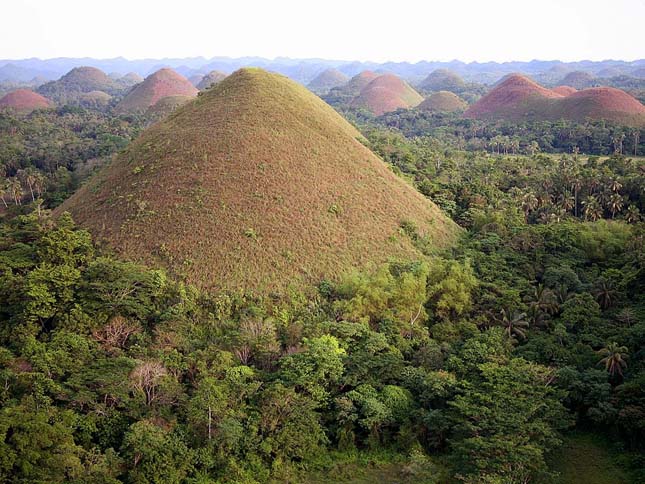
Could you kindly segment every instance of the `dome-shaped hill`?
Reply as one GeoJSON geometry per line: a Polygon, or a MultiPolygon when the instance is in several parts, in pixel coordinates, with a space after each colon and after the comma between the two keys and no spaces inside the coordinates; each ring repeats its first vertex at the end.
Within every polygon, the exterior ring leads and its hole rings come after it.
{"type": "Polygon", "coordinates": [[[571,86],[564,85],[560,85],[552,89],[554,92],[563,96],[567,96],[573,93],[577,92],[577,89],[571,86]]]}
{"type": "Polygon", "coordinates": [[[221,71],[213,70],[204,76],[196,86],[200,90],[204,90],[209,88],[215,85],[220,82],[227,77],[227,74],[221,71]]]}
{"type": "Polygon", "coordinates": [[[353,97],[358,96],[363,89],[372,81],[380,75],[372,71],[367,70],[361,72],[350,79],[344,86],[340,86],[338,89],[342,90],[345,93],[353,97]]]}
{"type": "Polygon", "coordinates": [[[439,91],[433,93],[429,96],[420,104],[416,107],[420,110],[428,112],[449,112],[447,113],[463,111],[468,107],[467,103],[454,93],[447,91],[439,91]]]}
{"type": "Polygon", "coordinates": [[[116,107],[117,111],[122,112],[144,112],[162,98],[169,96],[196,96],[198,91],[187,79],[171,69],[167,68],[163,68],[150,75],[142,82],[133,88],[116,107]]]}
{"type": "Polygon", "coordinates": [[[128,89],[132,87],[141,82],[145,79],[138,74],[133,72],[130,72],[121,77],[116,79],[116,83],[123,88],[128,89]]]}
{"type": "Polygon", "coordinates": [[[28,113],[37,109],[42,109],[52,107],[52,103],[48,99],[37,93],[27,89],[19,89],[8,93],[0,99],[0,109],[8,108],[20,113],[28,113]]]}
{"type": "Polygon", "coordinates": [[[541,112],[544,104],[542,100],[562,98],[562,95],[541,86],[525,76],[515,74],[506,78],[480,99],[466,110],[464,117],[480,119],[492,118],[521,119],[537,111],[541,112]]]}
{"type": "Polygon", "coordinates": [[[598,87],[581,90],[571,94],[552,107],[551,118],[561,117],[568,119],[583,120],[587,118],[596,119],[607,119],[621,124],[645,126],[645,106],[629,94],[619,89],[608,87],[598,87]]]}
{"type": "Polygon", "coordinates": [[[564,85],[571,86],[577,89],[582,89],[591,86],[595,80],[594,76],[589,73],[582,71],[573,71],[566,75],[558,84],[564,85]]]}
{"type": "Polygon", "coordinates": [[[359,141],[361,134],[328,105],[304,87],[287,78],[258,69],[241,69],[144,132],[117,158],[56,210],[57,215],[68,209],[80,224],[89,228],[96,237],[125,256],[145,263],[161,263],[203,289],[249,290],[264,294],[283,291],[287,286],[319,281],[323,277],[335,277],[353,267],[361,267],[395,258],[420,257],[420,253],[399,228],[404,221],[412,224],[437,247],[448,245],[459,230],[441,211],[391,170],[359,141]]]}
{"type": "Polygon", "coordinates": [[[428,91],[443,91],[458,92],[465,87],[465,82],[458,74],[446,69],[437,69],[429,74],[419,85],[419,88],[428,91]]]}
{"type": "Polygon", "coordinates": [[[346,75],[334,68],[329,68],[317,75],[307,86],[313,93],[322,94],[328,92],[330,89],[347,84],[349,79],[346,75]]]}
{"type": "Polygon", "coordinates": [[[77,67],[70,71],[58,80],[49,82],[38,87],[37,92],[46,97],[54,100],[60,103],[64,103],[78,98],[80,94],[95,91],[100,91],[113,94],[123,89],[122,87],[101,70],[93,67],[77,67]]]}
{"type": "Polygon", "coordinates": [[[415,107],[423,101],[423,97],[418,93],[406,82],[397,76],[392,74],[384,74],[371,81],[351,103],[351,106],[364,108],[376,115],[380,115],[389,112],[394,111],[400,108],[408,108],[415,107]]]}

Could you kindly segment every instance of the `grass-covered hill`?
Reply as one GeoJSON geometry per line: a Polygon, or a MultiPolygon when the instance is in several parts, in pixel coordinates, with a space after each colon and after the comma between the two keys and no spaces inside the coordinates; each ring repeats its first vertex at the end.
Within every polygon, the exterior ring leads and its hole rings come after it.
{"type": "Polygon", "coordinates": [[[101,91],[111,95],[122,91],[124,87],[111,78],[105,73],[98,68],[85,66],[75,68],[57,80],[46,83],[37,88],[37,92],[46,97],[60,104],[64,104],[70,101],[76,101],[81,94],[96,91],[101,91]]]}
{"type": "Polygon", "coordinates": [[[307,87],[314,92],[318,94],[322,94],[326,93],[333,88],[346,85],[349,79],[346,75],[334,68],[330,68],[323,71],[310,82],[307,87]]]}
{"type": "Polygon", "coordinates": [[[458,228],[432,204],[363,145],[360,133],[324,102],[302,86],[282,76],[257,69],[241,69],[148,130],[104,171],[93,178],[58,210],[68,210],[99,239],[131,259],[163,265],[185,276],[191,282],[205,289],[249,289],[262,293],[277,292],[298,281],[316,282],[325,277],[335,277],[355,267],[364,267],[398,257],[420,257],[420,242],[434,249],[450,245],[458,228]]]}
{"type": "Polygon", "coordinates": [[[458,74],[446,69],[437,69],[432,72],[419,84],[419,88],[425,91],[442,91],[459,92],[465,88],[466,84],[462,78],[458,74]]]}
{"type": "Polygon", "coordinates": [[[168,68],[164,68],[155,72],[149,76],[142,82],[134,87],[123,99],[116,107],[117,111],[122,112],[136,112],[143,113],[161,99],[168,96],[197,96],[198,90],[186,78],[173,70],[168,68]]]}
{"type": "Polygon", "coordinates": [[[39,109],[51,107],[53,103],[41,95],[28,89],[18,89],[8,93],[0,99],[0,109],[8,108],[14,110],[19,113],[28,113],[36,109],[39,109]]]}
{"type": "Polygon", "coordinates": [[[395,75],[391,74],[384,74],[376,78],[370,82],[363,88],[358,96],[351,101],[351,107],[364,108],[376,115],[380,115],[389,112],[394,111],[400,108],[408,108],[415,107],[423,101],[423,97],[410,86],[407,82],[395,75]]]}
{"type": "Polygon", "coordinates": [[[204,90],[220,82],[227,77],[227,74],[220,71],[214,70],[203,76],[199,81],[196,86],[200,90],[204,90]]]}
{"type": "Polygon", "coordinates": [[[463,111],[469,106],[465,101],[455,94],[448,91],[439,91],[431,94],[420,104],[417,106],[419,110],[430,112],[447,112],[447,113],[463,111]]]}

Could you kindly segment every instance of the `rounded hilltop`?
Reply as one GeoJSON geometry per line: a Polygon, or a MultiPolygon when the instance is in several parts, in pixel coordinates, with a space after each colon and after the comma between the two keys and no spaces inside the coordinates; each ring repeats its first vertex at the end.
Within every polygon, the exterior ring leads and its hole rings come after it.
{"type": "Polygon", "coordinates": [[[323,71],[319,74],[309,83],[307,87],[314,92],[318,94],[327,92],[333,88],[345,85],[350,80],[347,76],[335,68],[330,68],[323,71]]]}
{"type": "Polygon", "coordinates": [[[200,90],[204,90],[209,88],[225,79],[227,76],[227,74],[221,71],[213,70],[204,76],[200,79],[196,86],[200,90]]]}
{"type": "Polygon", "coordinates": [[[397,76],[392,74],[384,74],[374,79],[362,89],[359,95],[351,101],[351,106],[366,109],[377,116],[389,112],[402,108],[408,108],[415,107],[423,101],[423,97],[418,93],[406,82],[397,76]]]}
{"type": "Polygon", "coordinates": [[[458,74],[446,69],[437,69],[432,72],[419,84],[419,88],[425,91],[443,91],[458,92],[465,87],[465,82],[458,74]]]}
{"type": "Polygon", "coordinates": [[[186,78],[169,68],[163,68],[146,77],[144,81],[136,85],[123,99],[116,107],[117,111],[122,112],[144,112],[162,98],[169,96],[189,96],[193,97],[197,95],[198,91],[186,78]]]}
{"type": "Polygon", "coordinates": [[[417,106],[418,110],[429,112],[444,112],[448,113],[464,111],[468,107],[467,103],[454,93],[447,91],[439,91],[433,93],[425,99],[422,103],[417,106]]]}
{"type": "Polygon", "coordinates": [[[44,109],[54,106],[48,99],[37,93],[28,89],[18,89],[8,93],[0,99],[0,109],[5,108],[11,109],[19,113],[26,114],[38,109],[44,109]]]}
{"type": "Polygon", "coordinates": [[[450,245],[459,230],[438,208],[390,170],[387,165],[361,143],[361,134],[328,105],[306,88],[278,74],[248,68],[237,71],[144,132],[130,147],[56,210],[58,214],[67,210],[102,242],[128,258],[145,263],[160,264],[206,290],[247,290],[261,294],[284,291],[288,286],[321,281],[323,277],[334,278],[350,270],[398,258],[424,257],[408,232],[414,231],[436,249],[450,245]]]}

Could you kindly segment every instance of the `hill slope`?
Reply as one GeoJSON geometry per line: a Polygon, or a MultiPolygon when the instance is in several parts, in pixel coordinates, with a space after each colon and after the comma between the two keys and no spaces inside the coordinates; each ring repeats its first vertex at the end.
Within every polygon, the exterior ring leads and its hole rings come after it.
{"type": "Polygon", "coordinates": [[[116,107],[117,111],[124,112],[144,112],[162,98],[169,96],[197,96],[198,90],[187,79],[171,69],[167,68],[163,68],[148,76],[144,81],[133,88],[116,107]]]}
{"type": "Polygon", "coordinates": [[[552,89],[546,89],[524,76],[513,75],[498,85],[465,112],[463,116],[478,119],[503,119],[516,121],[523,120],[550,120],[567,119],[581,121],[588,119],[605,119],[626,125],[645,126],[645,106],[627,93],[618,89],[606,87],[600,88],[590,88],[572,92],[569,86],[552,89]]]}
{"type": "Polygon", "coordinates": [[[443,91],[458,92],[465,87],[465,82],[460,76],[453,72],[446,69],[437,69],[429,74],[419,85],[418,87],[426,91],[443,91]]]}
{"type": "Polygon", "coordinates": [[[307,87],[314,92],[318,94],[326,93],[333,88],[344,85],[349,81],[349,78],[344,74],[336,69],[331,68],[323,71],[310,82],[307,87]]]}
{"type": "Polygon", "coordinates": [[[47,99],[39,94],[27,89],[18,89],[8,93],[0,99],[0,109],[5,108],[10,108],[20,113],[28,113],[34,110],[52,107],[52,103],[47,99]]]}
{"type": "Polygon", "coordinates": [[[101,91],[111,95],[117,93],[124,88],[120,85],[101,70],[93,67],[78,67],[73,69],[56,81],[49,82],[38,87],[37,92],[46,97],[62,104],[69,101],[76,100],[81,94],[96,91],[101,91]]]}
{"type": "Polygon", "coordinates": [[[469,107],[467,103],[454,93],[447,91],[439,91],[433,93],[425,99],[422,103],[416,107],[420,110],[430,112],[452,112],[463,111],[469,107]]]}
{"type": "Polygon", "coordinates": [[[423,101],[423,97],[418,93],[406,82],[397,76],[390,74],[384,74],[371,81],[351,103],[352,107],[361,107],[366,109],[376,115],[380,115],[389,112],[394,111],[400,108],[408,108],[415,107],[423,101]]]}
{"type": "Polygon", "coordinates": [[[257,69],[242,69],[174,112],[171,116],[147,130],[118,158],[57,209],[57,214],[68,209],[80,224],[89,228],[97,238],[131,259],[151,263],[161,263],[204,289],[251,289],[264,294],[284,290],[290,283],[317,282],[323,277],[334,277],[352,268],[385,261],[392,257],[420,257],[419,251],[400,229],[401,223],[409,220],[436,248],[448,245],[459,230],[440,210],[393,172],[359,141],[360,134],[333,109],[302,86],[282,76],[257,69]]]}
{"type": "Polygon", "coordinates": [[[567,96],[573,93],[577,92],[577,89],[571,86],[564,85],[560,85],[553,88],[552,91],[556,92],[556,93],[566,97],[567,96]]]}
{"type": "Polygon", "coordinates": [[[200,90],[204,90],[220,82],[227,77],[227,74],[221,71],[213,70],[200,79],[199,83],[195,86],[200,90]]]}

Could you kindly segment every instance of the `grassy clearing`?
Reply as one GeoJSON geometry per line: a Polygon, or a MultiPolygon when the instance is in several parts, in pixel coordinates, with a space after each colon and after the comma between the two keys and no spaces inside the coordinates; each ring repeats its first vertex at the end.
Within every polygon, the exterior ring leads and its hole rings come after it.
{"type": "Polygon", "coordinates": [[[555,483],[559,484],[629,484],[630,480],[626,472],[617,464],[609,442],[597,436],[587,433],[572,433],[566,437],[563,447],[553,456],[552,469],[560,474],[555,483]]]}

